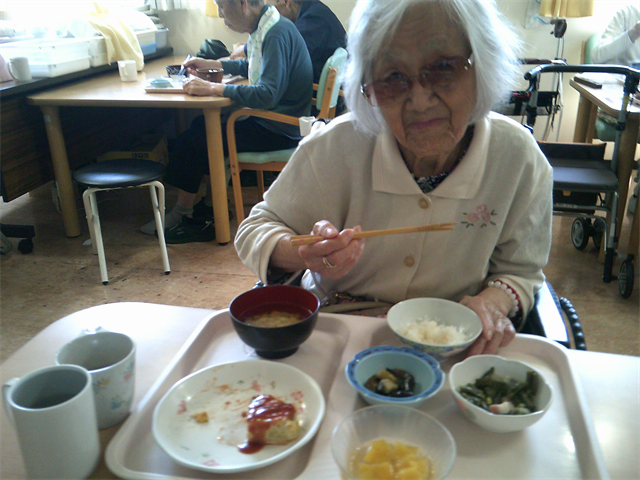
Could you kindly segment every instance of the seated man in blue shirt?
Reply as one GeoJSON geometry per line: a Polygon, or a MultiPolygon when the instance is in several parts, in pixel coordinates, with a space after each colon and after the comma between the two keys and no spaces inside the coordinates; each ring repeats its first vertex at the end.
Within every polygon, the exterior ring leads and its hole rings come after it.
{"type": "MultiPolygon", "coordinates": [[[[323,67],[327,60],[338,47],[346,48],[346,32],[340,21],[330,9],[319,0],[266,0],[266,3],[273,5],[277,8],[281,15],[292,21],[303,37],[309,51],[313,67],[314,82],[318,83],[323,67]]],[[[238,58],[246,55],[245,46],[241,45],[232,53],[231,58],[238,58]]]]}
{"type": "MultiPolygon", "coordinates": [[[[228,97],[241,106],[267,110],[297,117],[308,115],[311,107],[313,75],[310,57],[302,36],[290,20],[280,15],[275,6],[265,5],[264,0],[216,0],[220,14],[227,27],[235,31],[249,33],[248,58],[224,61],[194,58],[184,63],[189,73],[194,73],[197,68],[224,69],[226,74],[241,75],[249,79],[249,85],[237,85],[209,82],[192,76],[182,87],[187,94],[199,96],[216,95],[228,97]]],[[[204,119],[198,116],[187,131],[180,135],[176,143],[175,154],[169,161],[165,182],[179,189],[177,203],[171,212],[166,215],[165,236],[167,244],[214,240],[215,233],[210,210],[202,202],[194,206],[202,178],[208,171],[208,161],[204,119]]],[[[271,151],[296,147],[301,138],[299,127],[254,117],[235,123],[235,128],[238,151],[271,151]]],[[[154,222],[142,226],[143,233],[154,234],[154,222]]],[[[226,135],[222,134],[224,151],[228,155],[226,135]]]]}

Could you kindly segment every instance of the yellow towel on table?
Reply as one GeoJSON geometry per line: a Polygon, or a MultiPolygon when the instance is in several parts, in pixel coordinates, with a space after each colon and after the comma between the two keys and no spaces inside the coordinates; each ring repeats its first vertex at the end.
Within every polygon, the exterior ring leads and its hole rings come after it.
{"type": "Polygon", "coordinates": [[[115,15],[110,14],[107,10],[95,4],[95,11],[87,13],[87,20],[105,39],[107,51],[108,63],[119,60],[136,60],[137,71],[142,71],[144,64],[144,57],[137,36],[130,26],[123,22],[115,15]]]}

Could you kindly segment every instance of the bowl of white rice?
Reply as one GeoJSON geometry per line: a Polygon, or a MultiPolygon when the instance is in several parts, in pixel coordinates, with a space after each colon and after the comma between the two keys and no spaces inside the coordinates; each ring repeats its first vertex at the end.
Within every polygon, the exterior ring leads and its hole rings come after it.
{"type": "Polygon", "coordinates": [[[415,298],[400,302],[392,307],[387,314],[387,321],[390,327],[401,342],[410,347],[428,354],[438,360],[461,353],[470,346],[479,336],[482,332],[482,324],[476,313],[467,307],[455,302],[443,299],[433,298],[415,298]]]}

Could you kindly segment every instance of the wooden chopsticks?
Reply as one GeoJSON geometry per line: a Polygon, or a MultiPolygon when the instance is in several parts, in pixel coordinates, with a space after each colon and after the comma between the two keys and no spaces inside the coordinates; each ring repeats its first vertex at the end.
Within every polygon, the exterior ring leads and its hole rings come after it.
{"type": "MultiPolygon", "coordinates": [[[[428,225],[413,227],[407,227],[387,229],[356,232],[353,238],[365,238],[377,236],[388,235],[412,233],[431,231],[435,231],[452,230],[456,222],[428,225]]],[[[290,241],[292,246],[310,245],[324,239],[321,235],[297,235],[291,237],[290,241]]]]}

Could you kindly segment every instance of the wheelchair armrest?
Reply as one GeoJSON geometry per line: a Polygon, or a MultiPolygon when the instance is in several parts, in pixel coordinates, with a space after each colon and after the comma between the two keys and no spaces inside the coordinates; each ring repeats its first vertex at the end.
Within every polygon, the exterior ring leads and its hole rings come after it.
{"type": "Polygon", "coordinates": [[[534,306],[527,317],[521,333],[526,333],[543,336],[559,343],[568,348],[572,347],[579,350],[586,350],[584,335],[577,313],[570,301],[565,298],[558,298],[551,286],[546,281],[541,288],[535,295],[534,306]]]}

